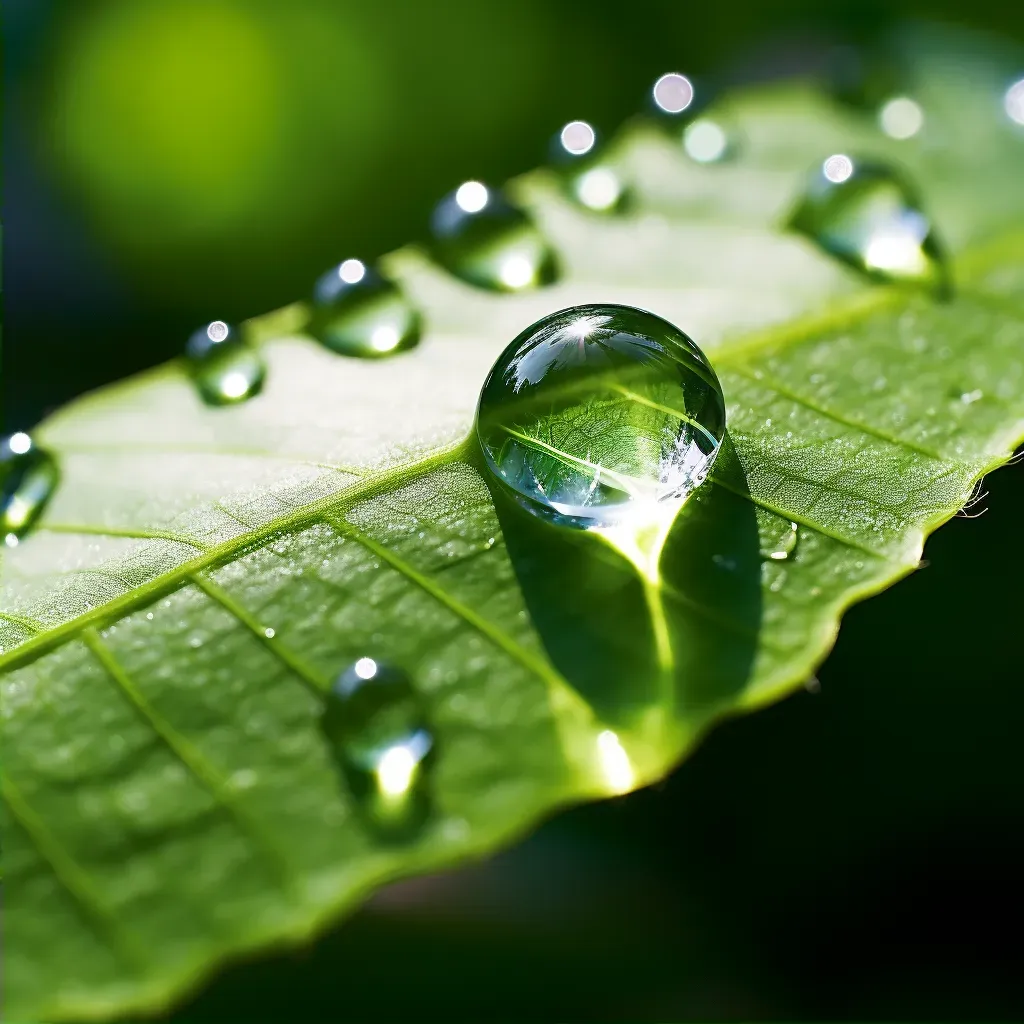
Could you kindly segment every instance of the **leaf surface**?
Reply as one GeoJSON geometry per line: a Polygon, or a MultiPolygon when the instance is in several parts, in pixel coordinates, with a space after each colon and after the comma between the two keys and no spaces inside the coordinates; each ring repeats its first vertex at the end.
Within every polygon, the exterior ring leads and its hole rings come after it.
{"type": "Polygon", "coordinates": [[[93,1017],[162,1007],[225,958],[276,943],[302,941],[386,880],[494,849],[563,804],[624,791],[663,776],[718,718],[775,700],[803,683],[830,649],[842,610],[916,568],[927,533],[962,508],[980,476],[1005,461],[1024,436],[1024,132],[1001,114],[1006,75],[984,52],[952,54],[937,40],[918,41],[911,66],[927,129],[913,141],[886,140],[868,118],[835,107],[804,86],[771,87],[725,99],[717,112],[741,140],[735,162],[702,168],[644,125],[623,132],[614,157],[636,184],[637,206],[627,218],[596,218],[569,206],[544,171],[514,184],[559,253],[566,274],[557,286],[511,298],[462,286],[411,248],[388,259],[429,325],[421,347],[389,362],[344,360],[301,336],[302,309],[294,307],[251,322],[270,366],[264,394],[233,409],[204,408],[179,366],[171,364],[83,398],[50,418],[36,436],[59,457],[63,483],[34,534],[2,560],[2,604],[7,993],[11,1019],[93,1017]],[[708,352],[726,391],[729,435],[712,480],[684,507],[669,537],[655,594],[615,552],[588,534],[544,525],[490,489],[470,432],[479,385],[503,346],[530,322],[555,309],[589,301],[644,306],[682,327],[708,352]],[[918,291],[873,285],[782,227],[812,167],[837,150],[895,160],[910,170],[952,256],[956,298],[940,303],[918,291]],[[413,840],[385,843],[358,813],[317,726],[325,687],[350,661],[368,655],[407,667],[427,704],[438,747],[429,823],[413,840]]]}

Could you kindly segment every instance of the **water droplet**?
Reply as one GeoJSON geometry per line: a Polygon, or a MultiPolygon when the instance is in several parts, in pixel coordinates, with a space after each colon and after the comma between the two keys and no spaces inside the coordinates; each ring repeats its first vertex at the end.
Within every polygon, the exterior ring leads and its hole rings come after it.
{"type": "Polygon", "coordinates": [[[374,827],[388,834],[406,835],[422,825],[430,805],[426,778],[435,744],[421,702],[407,675],[400,669],[363,656],[341,673],[332,685],[322,717],[322,727],[361,811],[374,827]]]}
{"type": "Polygon", "coordinates": [[[616,212],[624,207],[628,197],[620,172],[606,161],[604,147],[596,130],[586,121],[575,121],[567,123],[554,138],[551,145],[552,159],[561,172],[565,191],[575,203],[596,212],[616,212]]]}
{"type": "Polygon", "coordinates": [[[814,175],[804,196],[791,219],[792,226],[815,241],[827,251],[871,276],[882,280],[920,283],[946,293],[949,284],[944,256],[930,220],[923,211],[914,189],[896,169],[883,165],[856,161],[842,153],[828,158],[814,175]]]}
{"type": "Polygon", "coordinates": [[[347,259],[320,277],[315,286],[309,332],[328,348],[345,355],[374,358],[392,355],[413,348],[419,340],[421,326],[419,313],[412,307],[398,285],[370,266],[357,259],[347,259]]]}
{"type": "Polygon", "coordinates": [[[549,314],[519,335],[500,356],[484,383],[478,407],[477,430],[487,464],[495,476],[527,510],[551,522],[603,530],[611,542],[645,571],[655,571],[649,560],[656,557],[678,508],[706,477],[724,436],[725,412],[721,387],[712,367],[695,343],[670,323],[650,313],[620,305],[584,305],[549,314]],[[658,542],[642,541],[636,534],[653,530],[658,542]]]}
{"type": "Polygon", "coordinates": [[[689,157],[697,162],[706,164],[720,162],[727,158],[731,153],[733,148],[726,130],[717,122],[707,118],[700,118],[689,124],[683,132],[683,146],[689,157]]]}
{"type": "Polygon", "coordinates": [[[959,396],[961,402],[965,405],[970,405],[978,401],[984,397],[984,392],[980,389],[975,389],[971,391],[963,393],[959,396]]]}
{"type": "Polygon", "coordinates": [[[436,259],[447,269],[461,279],[478,287],[501,291],[521,291],[553,282],[558,276],[557,262],[553,252],[528,215],[508,200],[501,192],[476,181],[467,181],[439,202],[433,213],[431,224],[431,248],[436,259]]]}
{"type": "Polygon", "coordinates": [[[919,133],[924,123],[924,114],[920,105],[908,97],[900,96],[887,101],[879,110],[879,124],[883,131],[892,138],[899,140],[906,140],[919,133]]]}
{"type": "Polygon", "coordinates": [[[761,557],[767,560],[780,561],[788,560],[795,552],[798,540],[798,524],[791,521],[774,541],[769,550],[761,552],[761,557]]]}
{"type": "Polygon", "coordinates": [[[264,628],[264,636],[268,639],[273,639],[276,635],[275,629],[271,627],[264,628]]]}
{"type": "Polygon", "coordinates": [[[41,514],[59,482],[59,472],[56,462],[48,452],[37,447],[27,433],[17,432],[0,442],[0,529],[7,547],[15,547],[41,514]]]}
{"type": "Polygon", "coordinates": [[[209,405],[226,405],[243,401],[259,393],[264,381],[265,365],[259,353],[243,341],[237,329],[222,321],[216,320],[195,331],[189,339],[186,348],[186,357],[192,377],[203,400],[209,405]]]}
{"type": "Polygon", "coordinates": [[[1004,96],[1004,109],[1011,120],[1017,124],[1024,126],[1024,77],[1009,86],[1004,96]]]}

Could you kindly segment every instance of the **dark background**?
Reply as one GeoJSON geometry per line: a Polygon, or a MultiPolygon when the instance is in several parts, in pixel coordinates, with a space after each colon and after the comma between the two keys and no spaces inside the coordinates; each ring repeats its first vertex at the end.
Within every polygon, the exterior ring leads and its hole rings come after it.
{"type": "MultiPolygon", "coordinates": [[[[661,787],[562,815],[520,846],[481,866],[392,888],[312,950],[230,970],[177,1014],[179,1020],[474,1019],[523,1020],[1024,1019],[1024,686],[1018,650],[1024,558],[1019,531],[1024,472],[1019,465],[994,475],[981,519],[954,521],[928,544],[929,568],[848,614],[835,651],[819,674],[822,688],[721,728],[661,787]]],[[[816,64],[837,40],[868,44],[898,17],[954,21],[1024,43],[1024,6],[998,2],[811,3],[545,2],[258,0],[7,0],[5,7],[4,219],[6,224],[3,413],[6,430],[26,428],[75,394],[173,356],[197,322],[250,316],[300,297],[323,268],[349,255],[371,258],[421,235],[433,200],[467,176],[499,182],[542,161],[549,134],[575,116],[610,129],[637,109],[653,78],[669,68],[741,79],[816,64]]]]}

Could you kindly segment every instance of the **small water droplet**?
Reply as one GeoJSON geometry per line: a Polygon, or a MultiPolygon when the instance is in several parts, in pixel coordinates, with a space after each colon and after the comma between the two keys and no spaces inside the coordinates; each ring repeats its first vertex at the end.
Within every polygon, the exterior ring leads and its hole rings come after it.
{"type": "Polygon", "coordinates": [[[945,259],[930,220],[923,211],[915,191],[899,172],[885,165],[861,162],[843,154],[835,154],[827,159],[814,175],[802,200],[791,218],[791,225],[816,242],[828,252],[877,279],[925,284],[941,293],[948,291],[948,277],[945,259]]]}
{"type": "Polygon", "coordinates": [[[795,552],[798,540],[798,524],[791,521],[775,540],[769,550],[760,552],[763,559],[776,561],[784,561],[789,559],[795,552]]]}
{"type": "Polygon", "coordinates": [[[145,618],[151,622],[154,618],[154,613],[152,612],[147,612],[145,618]]]}
{"type": "Polygon", "coordinates": [[[265,366],[261,355],[253,348],[243,341],[237,329],[218,319],[195,331],[190,337],[186,346],[186,358],[191,375],[202,398],[208,405],[224,405],[238,403],[258,394],[262,387],[265,375],[265,366]]]}
{"type": "Polygon", "coordinates": [[[276,633],[275,629],[271,627],[264,628],[264,635],[267,639],[271,639],[275,637],[276,633]]]}
{"type": "Polygon", "coordinates": [[[970,405],[978,401],[983,398],[984,394],[981,389],[975,389],[971,391],[960,394],[960,401],[965,405],[970,405]]]}
{"type": "Polygon", "coordinates": [[[419,314],[411,305],[397,284],[372,267],[356,259],[347,259],[321,276],[315,285],[311,316],[308,326],[309,332],[328,348],[345,355],[372,358],[388,356],[413,348],[420,339],[421,322],[419,314]]]}
{"type": "Polygon", "coordinates": [[[520,334],[503,352],[485,380],[478,407],[477,431],[489,469],[525,508],[544,519],[581,527],[610,527],[641,517],[663,518],[662,508],[674,511],[706,477],[724,435],[725,413],[721,387],[712,368],[697,345],[670,323],[648,312],[620,305],[585,305],[549,314],[520,334]]]}
{"type": "Polygon", "coordinates": [[[431,249],[438,262],[459,278],[475,286],[492,290],[514,292],[552,283],[559,274],[554,253],[529,216],[505,197],[503,193],[476,181],[467,181],[437,204],[431,220],[431,249]]]}
{"type": "Polygon", "coordinates": [[[26,432],[16,432],[0,442],[0,529],[7,547],[15,547],[41,515],[59,480],[59,470],[53,457],[46,451],[37,447],[26,432]]]}
{"type": "Polygon", "coordinates": [[[721,162],[733,154],[734,147],[724,127],[717,122],[708,118],[699,118],[688,125],[683,132],[683,147],[689,157],[699,163],[705,164],[721,162]]]}
{"type": "Polygon", "coordinates": [[[551,150],[553,162],[560,171],[565,191],[575,203],[593,211],[604,213],[620,211],[626,205],[628,193],[619,171],[606,161],[605,149],[597,132],[587,121],[573,121],[565,125],[552,141],[551,150]]]}
{"type": "Polygon", "coordinates": [[[1024,77],[1013,83],[1008,87],[1004,96],[1004,110],[1013,123],[1024,126],[1024,77]]]}
{"type": "Polygon", "coordinates": [[[341,673],[332,686],[322,715],[322,727],[362,813],[375,828],[387,834],[404,837],[422,826],[429,810],[428,774],[435,744],[423,706],[408,676],[400,669],[363,656],[341,673]]]}
{"type": "Polygon", "coordinates": [[[920,132],[924,123],[924,112],[918,103],[906,96],[899,96],[891,99],[882,106],[879,112],[879,124],[883,131],[893,139],[904,140],[911,138],[920,132]]]}

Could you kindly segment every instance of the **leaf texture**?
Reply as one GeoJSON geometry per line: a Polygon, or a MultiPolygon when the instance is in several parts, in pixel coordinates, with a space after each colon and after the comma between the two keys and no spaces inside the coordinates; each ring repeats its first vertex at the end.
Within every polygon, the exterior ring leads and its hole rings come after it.
{"type": "Polygon", "coordinates": [[[964,505],[980,477],[1006,460],[1024,436],[1024,131],[1001,114],[1004,68],[986,52],[923,36],[907,53],[927,127],[916,140],[887,140],[867,117],[841,109],[799,84],[728,96],[716,112],[740,140],[735,161],[703,168],[644,124],[623,131],[613,157],[636,187],[636,208],[625,218],[594,217],[569,205],[545,171],[514,183],[567,270],[559,285],[515,297],[491,295],[455,281],[412,248],[387,260],[429,325],[420,348],[387,362],[362,362],[333,355],[301,335],[301,306],[251,322],[270,367],[263,395],[231,409],[204,408],[179,365],[169,365],[80,399],[45,422],[36,436],[59,457],[63,483],[34,534],[3,558],[0,627],[4,756],[7,994],[11,1019],[93,1018],[160,1008],[226,958],[276,943],[302,941],[385,881],[495,849],[559,806],[626,790],[663,776],[718,718],[776,700],[806,680],[830,649],[842,610],[916,568],[926,535],[964,505]],[[661,586],[653,596],[626,562],[590,535],[540,523],[491,490],[470,432],[478,389],[498,353],[523,327],[554,309],[592,301],[645,307],[682,327],[708,352],[726,391],[729,435],[713,477],[683,509],[663,553],[661,586]],[[431,819],[417,837],[384,843],[358,814],[317,727],[325,687],[346,664],[366,654],[406,666],[425,699],[438,743],[431,819]],[[870,283],[783,227],[812,167],[839,150],[889,159],[909,169],[953,257],[954,300],[870,283]],[[787,559],[770,558],[796,529],[796,547],[787,559]]]}

